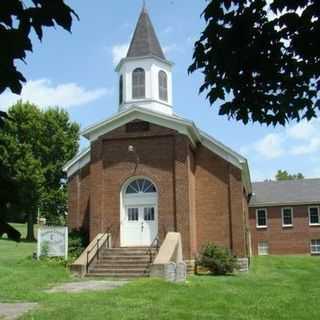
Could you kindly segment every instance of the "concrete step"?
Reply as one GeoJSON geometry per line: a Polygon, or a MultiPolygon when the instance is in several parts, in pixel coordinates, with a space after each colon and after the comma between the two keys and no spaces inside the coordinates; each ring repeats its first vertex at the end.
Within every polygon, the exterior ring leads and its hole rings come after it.
{"type": "Polygon", "coordinates": [[[95,277],[100,278],[98,277],[105,278],[111,278],[124,280],[129,279],[138,278],[142,278],[149,277],[149,274],[134,274],[130,273],[124,274],[107,274],[90,272],[90,273],[87,274],[86,277],[95,277]]]}
{"type": "Polygon", "coordinates": [[[128,273],[140,273],[142,274],[150,271],[146,268],[131,268],[129,269],[125,268],[123,269],[119,268],[115,268],[95,267],[89,271],[95,273],[103,273],[108,274],[106,273],[111,273],[115,274],[115,273],[119,274],[128,273]]]}
{"type": "Polygon", "coordinates": [[[102,261],[100,260],[94,265],[98,266],[102,265],[109,266],[114,266],[121,267],[132,266],[134,265],[142,267],[144,266],[148,266],[150,265],[149,261],[119,261],[105,261],[107,260],[102,261]]]}

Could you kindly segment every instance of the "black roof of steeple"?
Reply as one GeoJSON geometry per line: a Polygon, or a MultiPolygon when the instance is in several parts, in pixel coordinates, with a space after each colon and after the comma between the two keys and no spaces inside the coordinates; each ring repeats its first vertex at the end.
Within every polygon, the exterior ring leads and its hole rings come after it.
{"type": "Polygon", "coordinates": [[[162,49],[154,29],[150,18],[145,5],[144,5],[137,24],[130,46],[127,55],[128,58],[137,57],[150,56],[150,55],[158,57],[164,60],[166,60],[162,49]]]}

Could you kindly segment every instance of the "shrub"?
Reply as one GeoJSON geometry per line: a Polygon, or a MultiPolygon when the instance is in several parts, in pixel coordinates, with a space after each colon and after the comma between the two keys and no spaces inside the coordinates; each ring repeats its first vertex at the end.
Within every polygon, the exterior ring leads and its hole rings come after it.
{"type": "Polygon", "coordinates": [[[233,273],[234,270],[238,268],[237,260],[236,259],[227,248],[217,246],[210,243],[203,247],[197,260],[197,265],[201,266],[208,269],[212,274],[219,275],[224,275],[228,274],[233,273]]]}
{"type": "Polygon", "coordinates": [[[68,246],[68,250],[70,257],[74,257],[75,258],[79,256],[84,250],[87,246],[89,241],[88,236],[88,234],[83,230],[73,230],[69,233],[68,246]]]}

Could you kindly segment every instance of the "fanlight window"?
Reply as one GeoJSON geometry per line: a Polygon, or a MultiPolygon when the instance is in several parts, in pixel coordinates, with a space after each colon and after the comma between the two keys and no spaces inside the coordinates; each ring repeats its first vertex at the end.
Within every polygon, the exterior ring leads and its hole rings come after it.
{"type": "Polygon", "coordinates": [[[154,185],[149,181],[145,179],[139,179],[135,180],[129,184],[126,190],[126,194],[130,194],[147,193],[156,193],[156,189],[154,185]]]}
{"type": "Polygon", "coordinates": [[[159,71],[159,98],[162,100],[167,101],[168,99],[168,95],[167,78],[167,74],[163,71],[159,71]]]}
{"type": "Polygon", "coordinates": [[[138,68],[134,70],[132,74],[132,95],[133,99],[138,99],[145,98],[145,73],[144,69],[140,68],[138,68]]]}

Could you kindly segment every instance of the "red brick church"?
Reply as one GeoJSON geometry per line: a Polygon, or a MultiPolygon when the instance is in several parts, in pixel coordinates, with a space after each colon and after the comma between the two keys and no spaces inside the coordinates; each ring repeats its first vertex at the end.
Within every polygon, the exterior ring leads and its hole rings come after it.
{"type": "MultiPolygon", "coordinates": [[[[162,243],[169,231],[181,234],[184,261],[193,261],[203,244],[210,242],[229,248],[237,257],[248,257],[251,252],[258,253],[258,242],[265,241],[261,232],[258,241],[255,231],[252,251],[249,223],[249,202],[252,194],[250,176],[247,160],[231,149],[199,129],[194,123],[175,114],[172,98],[172,63],[167,60],[160,45],[146,9],[144,7],[140,16],[126,57],[122,59],[116,69],[119,79],[119,108],[117,114],[85,129],[81,134],[90,142],[90,147],[78,155],[65,166],[68,176],[69,205],[68,224],[70,229],[78,229],[82,228],[88,232],[91,240],[99,234],[111,232],[113,248],[149,247],[157,237],[162,243]]],[[[256,215],[251,215],[251,228],[255,228],[256,215]]]]}

